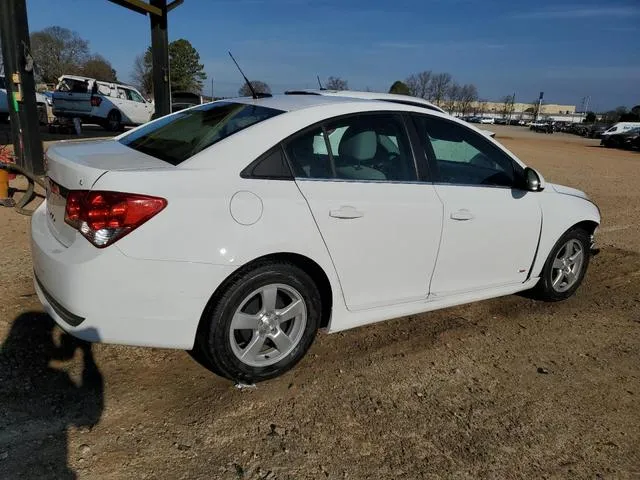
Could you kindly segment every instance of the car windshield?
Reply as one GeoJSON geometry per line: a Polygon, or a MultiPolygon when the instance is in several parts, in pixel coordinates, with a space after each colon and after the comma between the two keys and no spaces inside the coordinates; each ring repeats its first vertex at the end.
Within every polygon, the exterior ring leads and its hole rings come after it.
{"type": "Polygon", "coordinates": [[[284,111],[255,105],[229,102],[215,102],[179,112],[163,118],[140,128],[121,138],[120,143],[139,151],[165,161],[173,165],[177,165],[210,146],[244,129],[282,113],[284,111]]]}

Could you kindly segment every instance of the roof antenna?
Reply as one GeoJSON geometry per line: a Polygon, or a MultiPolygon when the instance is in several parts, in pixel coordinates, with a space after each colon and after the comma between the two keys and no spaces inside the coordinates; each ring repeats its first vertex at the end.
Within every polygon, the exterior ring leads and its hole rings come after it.
{"type": "Polygon", "coordinates": [[[317,75],[317,79],[320,89],[321,90],[325,90],[320,80],[319,75],[317,75]]]}
{"type": "Polygon", "coordinates": [[[259,97],[254,88],[243,72],[233,56],[230,51],[228,53],[243,77],[245,81],[247,86],[251,92],[253,100],[254,99],[258,99],[259,97]]]}

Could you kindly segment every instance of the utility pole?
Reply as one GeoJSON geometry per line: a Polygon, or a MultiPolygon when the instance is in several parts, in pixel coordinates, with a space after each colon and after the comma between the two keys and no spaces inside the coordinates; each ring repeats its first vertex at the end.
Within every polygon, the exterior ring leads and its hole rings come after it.
{"type": "Polygon", "coordinates": [[[27,17],[26,0],[0,0],[0,40],[2,44],[2,51],[7,92],[7,101],[9,109],[14,150],[17,164],[35,175],[41,175],[45,174],[43,148],[40,133],[40,128],[35,93],[35,81],[34,74],[35,64],[30,51],[30,38],[27,17]]]}

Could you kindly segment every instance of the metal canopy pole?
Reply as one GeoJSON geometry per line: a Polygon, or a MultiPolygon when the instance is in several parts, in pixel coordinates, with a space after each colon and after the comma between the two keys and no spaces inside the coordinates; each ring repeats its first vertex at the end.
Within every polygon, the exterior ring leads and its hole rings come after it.
{"type": "Polygon", "coordinates": [[[151,39],[153,74],[152,72],[155,107],[154,118],[166,115],[171,113],[171,95],[170,88],[168,36],[167,27],[167,4],[166,0],[151,0],[151,5],[161,10],[161,15],[150,14],[151,35],[151,39]]]}
{"type": "Polygon", "coordinates": [[[170,69],[167,24],[167,13],[182,4],[184,0],[174,0],[167,4],[167,0],[150,0],[150,4],[142,0],[108,0],[133,11],[150,17],[152,61],[152,75],[155,113],[154,118],[171,113],[170,69]]]}
{"type": "Polygon", "coordinates": [[[0,35],[4,65],[5,78],[12,133],[12,137],[17,164],[35,175],[41,175],[45,173],[44,165],[43,148],[40,133],[39,117],[37,109],[34,72],[35,64],[31,56],[26,4],[25,0],[0,0],[0,35]]]}

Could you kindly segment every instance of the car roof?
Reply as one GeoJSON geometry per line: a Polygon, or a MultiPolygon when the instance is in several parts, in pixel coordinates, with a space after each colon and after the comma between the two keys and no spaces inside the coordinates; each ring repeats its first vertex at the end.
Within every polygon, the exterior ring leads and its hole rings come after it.
{"type": "Polygon", "coordinates": [[[284,93],[290,95],[312,95],[336,97],[346,97],[370,100],[378,100],[409,104],[420,106],[444,113],[443,109],[422,98],[407,95],[379,92],[358,91],[350,90],[336,90],[314,89],[302,89],[298,90],[291,90],[284,93]]]}
{"type": "Polygon", "coordinates": [[[57,78],[59,82],[64,79],[68,79],[80,81],[93,81],[99,84],[108,85],[113,85],[117,87],[122,87],[126,88],[135,89],[135,87],[131,85],[117,82],[111,82],[99,80],[91,77],[87,77],[76,75],[72,75],[64,74],[57,78]]]}
{"type": "Polygon", "coordinates": [[[298,95],[279,94],[275,95],[267,96],[255,99],[251,97],[245,97],[225,98],[217,102],[229,102],[258,105],[289,112],[324,105],[358,103],[366,103],[365,99],[357,99],[346,97],[334,97],[311,95],[298,95]]]}

